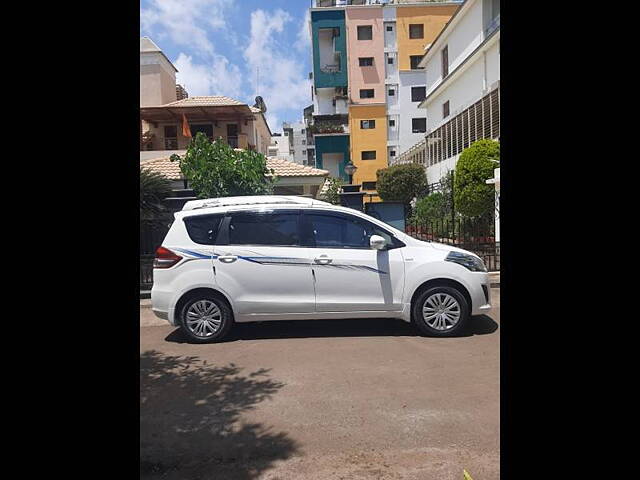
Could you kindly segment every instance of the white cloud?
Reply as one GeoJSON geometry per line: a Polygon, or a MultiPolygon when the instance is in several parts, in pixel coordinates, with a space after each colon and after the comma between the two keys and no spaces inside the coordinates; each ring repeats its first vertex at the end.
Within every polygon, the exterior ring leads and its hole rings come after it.
{"type": "Polygon", "coordinates": [[[311,37],[309,28],[310,16],[310,11],[306,9],[305,17],[303,18],[299,31],[298,29],[297,40],[294,46],[299,50],[305,50],[311,47],[311,37]]]}
{"type": "Polygon", "coordinates": [[[148,8],[141,8],[140,20],[143,31],[151,35],[167,35],[176,46],[188,47],[197,53],[210,55],[214,54],[214,47],[207,35],[207,30],[226,30],[225,12],[233,5],[233,0],[150,0],[148,8]]]}
{"type": "MultiPolygon", "coordinates": [[[[303,108],[311,103],[311,84],[303,68],[303,64],[292,56],[291,45],[278,40],[286,27],[293,19],[290,14],[280,9],[272,12],[266,12],[262,10],[257,10],[251,13],[251,36],[248,44],[244,52],[244,57],[247,62],[247,67],[251,74],[250,81],[255,92],[257,87],[255,71],[259,68],[260,75],[259,88],[258,92],[264,99],[270,113],[275,120],[282,116],[282,111],[288,109],[296,109],[296,118],[290,120],[297,121],[302,118],[303,108]]],[[[280,127],[270,121],[269,124],[272,129],[280,127]]]]}
{"type": "Polygon", "coordinates": [[[193,61],[193,57],[181,52],[174,63],[179,72],[176,75],[176,81],[184,86],[190,96],[213,95],[224,95],[234,98],[238,98],[242,93],[242,82],[243,76],[239,68],[235,65],[230,63],[228,59],[221,55],[214,54],[211,61],[204,63],[197,63],[193,61]]]}

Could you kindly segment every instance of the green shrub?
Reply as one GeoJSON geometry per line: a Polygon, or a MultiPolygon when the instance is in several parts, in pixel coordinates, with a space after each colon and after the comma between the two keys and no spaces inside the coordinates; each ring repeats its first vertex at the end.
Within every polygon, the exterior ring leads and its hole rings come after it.
{"type": "Polygon", "coordinates": [[[339,178],[330,178],[328,181],[329,185],[324,195],[324,200],[328,202],[336,205],[340,204],[340,193],[344,182],[339,178]]]}
{"type": "Polygon", "coordinates": [[[500,142],[488,139],[476,141],[463,151],[456,165],[454,181],[454,192],[455,210],[465,217],[481,217],[490,215],[494,210],[495,206],[494,199],[494,185],[486,184],[486,180],[493,177],[494,169],[499,167],[500,151],[500,142]]]}
{"type": "Polygon", "coordinates": [[[162,203],[165,198],[170,196],[172,192],[171,183],[168,179],[159,173],[150,171],[141,167],[140,172],[140,216],[141,220],[146,220],[152,218],[161,213],[165,210],[162,203]]]}
{"type": "Polygon", "coordinates": [[[442,192],[435,192],[418,200],[414,210],[414,218],[420,222],[428,222],[437,220],[441,220],[446,217],[448,213],[447,208],[447,202],[445,196],[442,192]]]}
{"type": "Polygon", "coordinates": [[[408,164],[398,165],[383,169],[377,171],[377,192],[383,201],[396,201],[401,202],[408,206],[413,199],[423,196],[427,190],[427,180],[424,168],[420,165],[413,163],[408,164]]]}
{"type": "Polygon", "coordinates": [[[181,171],[199,198],[213,198],[229,196],[258,195],[271,193],[276,179],[267,175],[275,173],[267,168],[266,159],[263,154],[250,150],[236,150],[220,139],[211,142],[202,132],[198,132],[191,142],[184,156],[172,155],[170,161],[179,161],[181,171]]]}

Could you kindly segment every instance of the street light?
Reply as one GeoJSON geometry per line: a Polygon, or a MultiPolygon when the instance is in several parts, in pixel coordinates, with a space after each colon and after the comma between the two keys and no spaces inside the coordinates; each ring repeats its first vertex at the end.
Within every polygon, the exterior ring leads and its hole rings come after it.
{"type": "Polygon", "coordinates": [[[352,184],[353,182],[353,176],[355,173],[358,167],[354,165],[352,161],[350,161],[345,165],[344,170],[349,176],[349,183],[352,184]]]}

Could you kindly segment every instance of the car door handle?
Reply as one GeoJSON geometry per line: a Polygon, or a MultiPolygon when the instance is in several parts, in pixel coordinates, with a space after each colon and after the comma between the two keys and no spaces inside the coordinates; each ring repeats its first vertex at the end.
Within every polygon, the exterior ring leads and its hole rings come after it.
{"type": "Polygon", "coordinates": [[[329,264],[332,262],[332,259],[325,255],[321,255],[321,256],[314,259],[314,263],[322,265],[329,264]]]}
{"type": "Polygon", "coordinates": [[[231,263],[237,260],[238,258],[237,256],[233,255],[224,255],[218,257],[218,260],[223,263],[231,263]]]}

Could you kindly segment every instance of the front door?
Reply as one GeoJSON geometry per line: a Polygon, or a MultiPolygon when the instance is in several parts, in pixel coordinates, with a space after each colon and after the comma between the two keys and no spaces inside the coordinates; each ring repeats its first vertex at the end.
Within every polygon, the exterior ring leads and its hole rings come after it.
{"type": "Polygon", "coordinates": [[[299,212],[295,210],[271,210],[267,211],[242,211],[229,213],[222,224],[220,240],[214,251],[215,282],[232,299],[236,312],[242,321],[250,320],[253,315],[257,321],[260,315],[282,315],[281,319],[286,319],[288,314],[313,313],[315,306],[314,288],[309,256],[306,248],[300,246],[299,231],[299,212]]]}
{"type": "Polygon", "coordinates": [[[404,261],[400,246],[403,245],[387,231],[360,217],[343,213],[326,211],[304,212],[302,225],[303,244],[310,247],[312,268],[315,278],[316,312],[396,311],[402,310],[402,297],[404,285],[404,261]],[[375,250],[370,247],[369,240],[372,234],[381,235],[386,239],[390,248],[386,250],[375,250]]]}

